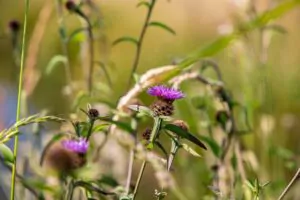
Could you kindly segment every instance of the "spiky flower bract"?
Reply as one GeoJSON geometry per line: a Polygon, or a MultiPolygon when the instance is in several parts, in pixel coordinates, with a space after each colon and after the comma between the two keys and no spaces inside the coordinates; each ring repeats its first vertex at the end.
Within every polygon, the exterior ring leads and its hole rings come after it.
{"type": "Polygon", "coordinates": [[[158,98],[150,107],[154,113],[158,116],[170,116],[173,114],[174,108],[173,103],[175,100],[183,98],[185,95],[180,91],[176,89],[172,88],[162,85],[157,85],[159,86],[155,86],[148,89],[147,93],[150,95],[155,96],[158,98]]]}
{"type": "Polygon", "coordinates": [[[82,138],[77,139],[79,140],[69,139],[71,140],[66,140],[62,141],[62,144],[66,149],[77,153],[84,154],[87,152],[89,146],[89,142],[85,140],[87,139],[82,138]]]}
{"type": "Polygon", "coordinates": [[[183,98],[185,95],[180,91],[173,88],[167,87],[163,85],[157,85],[159,86],[154,86],[148,89],[147,93],[150,95],[155,96],[162,99],[167,100],[169,100],[174,101],[174,100],[183,98]]]}

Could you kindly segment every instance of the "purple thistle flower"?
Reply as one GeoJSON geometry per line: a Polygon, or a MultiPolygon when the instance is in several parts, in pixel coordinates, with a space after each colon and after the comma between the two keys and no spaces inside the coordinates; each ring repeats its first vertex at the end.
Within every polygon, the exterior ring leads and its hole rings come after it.
{"type": "Polygon", "coordinates": [[[148,89],[147,93],[150,95],[158,97],[165,100],[174,100],[183,98],[185,95],[180,91],[173,88],[170,88],[163,85],[157,85],[159,86],[154,86],[148,89]]]}
{"type": "Polygon", "coordinates": [[[67,149],[74,152],[79,153],[85,154],[87,151],[89,146],[89,142],[85,139],[83,138],[79,138],[79,140],[69,139],[71,140],[66,140],[62,141],[62,145],[67,149]]]}

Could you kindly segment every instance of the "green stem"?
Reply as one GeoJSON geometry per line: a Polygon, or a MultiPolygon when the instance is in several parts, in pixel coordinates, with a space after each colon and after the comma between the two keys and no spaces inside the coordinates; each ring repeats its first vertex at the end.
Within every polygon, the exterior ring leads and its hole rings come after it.
{"type": "Polygon", "coordinates": [[[73,198],[73,194],[74,190],[75,186],[74,188],[74,184],[73,180],[70,180],[69,187],[68,188],[66,200],[72,200],[73,198]]]}
{"type": "MultiPolygon", "coordinates": [[[[20,118],[21,106],[22,84],[23,82],[23,73],[25,57],[25,46],[26,38],[27,24],[27,20],[29,8],[29,0],[25,0],[25,6],[24,23],[22,41],[21,57],[20,66],[19,82],[18,89],[18,98],[16,116],[16,122],[19,121],[20,118]]],[[[12,167],[11,186],[10,196],[10,200],[14,200],[15,196],[15,186],[16,170],[17,162],[18,142],[18,135],[15,136],[14,145],[14,152],[13,150],[14,158],[14,162],[12,167]]]]}
{"type": "Polygon", "coordinates": [[[151,150],[152,148],[153,150],[154,144],[153,144],[155,140],[156,139],[158,134],[161,127],[162,119],[158,117],[153,120],[155,120],[154,122],[154,126],[151,133],[150,138],[149,144],[148,144],[147,148],[151,150]]]}
{"type": "Polygon", "coordinates": [[[90,95],[92,94],[93,84],[93,80],[94,62],[94,48],[93,44],[94,42],[94,38],[92,29],[93,27],[88,17],[78,8],[77,8],[75,12],[81,17],[84,19],[88,26],[88,30],[89,44],[89,48],[90,58],[89,69],[88,73],[87,82],[89,94],[90,95]]]}
{"type": "Polygon", "coordinates": [[[65,69],[66,78],[70,88],[71,88],[71,95],[73,92],[72,81],[71,68],[70,63],[68,57],[68,49],[66,39],[66,31],[64,19],[63,14],[63,8],[62,4],[63,4],[62,0],[57,0],[56,3],[58,20],[60,33],[60,37],[62,45],[62,49],[63,53],[66,58],[65,69]]]}
{"type": "Polygon", "coordinates": [[[87,134],[86,141],[88,141],[92,133],[92,130],[94,126],[95,121],[96,120],[92,119],[90,121],[90,126],[87,134]]]}
{"type": "MultiPolygon", "coordinates": [[[[150,138],[150,142],[148,146],[146,147],[150,150],[154,149],[153,148],[153,144],[158,135],[159,132],[161,127],[162,119],[158,117],[156,117],[154,122],[154,126],[152,130],[150,138]]],[[[136,184],[134,190],[133,196],[133,200],[135,199],[140,183],[147,163],[147,160],[144,160],[139,173],[136,184]]]]}
{"type": "Polygon", "coordinates": [[[139,173],[136,184],[135,189],[134,187],[133,200],[134,200],[136,196],[141,180],[146,166],[147,162],[148,161],[144,160],[139,173]]]}
{"type": "Polygon", "coordinates": [[[130,185],[132,176],[133,166],[135,153],[133,149],[131,150],[130,151],[129,160],[128,171],[127,175],[126,186],[125,188],[126,194],[129,194],[130,189],[130,185]]]}
{"type": "Polygon", "coordinates": [[[180,145],[178,139],[176,139],[172,140],[172,142],[171,150],[167,163],[167,170],[170,171],[170,169],[174,160],[175,156],[177,152],[180,147],[180,145]]]}
{"type": "Polygon", "coordinates": [[[137,44],[136,52],[133,64],[128,83],[128,88],[129,88],[134,75],[137,69],[139,63],[142,47],[143,42],[144,38],[152,13],[154,7],[156,2],[156,0],[152,0],[151,4],[150,4],[146,18],[140,34],[137,44]]]}

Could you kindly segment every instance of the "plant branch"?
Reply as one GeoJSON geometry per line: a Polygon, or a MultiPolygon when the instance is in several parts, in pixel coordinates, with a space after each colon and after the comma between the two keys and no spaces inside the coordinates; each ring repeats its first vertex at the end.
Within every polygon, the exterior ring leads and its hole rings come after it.
{"type": "Polygon", "coordinates": [[[137,42],[137,46],[134,60],[132,68],[129,79],[127,88],[129,88],[131,84],[131,82],[136,71],[140,60],[141,50],[142,52],[142,46],[144,38],[145,35],[147,30],[148,26],[153,10],[154,6],[155,6],[156,0],[151,0],[151,2],[149,5],[149,6],[146,18],[140,34],[139,38],[137,42]]]}
{"type": "MultiPolygon", "coordinates": [[[[157,137],[159,133],[161,127],[162,119],[158,117],[157,117],[155,118],[154,119],[154,125],[151,134],[148,146],[146,147],[150,150],[152,150],[154,144],[153,144],[157,137]]],[[[133,196],[133,200],[135,199],[140,183],[147,163],[147,158],[145,158],[141,167],[137,180],[134,190],[133,196]]]]}
{"type": "Polygon", "coordinates": [[[132,149],[130,150],[129,161],[128,168],[127,177],[126,184],[125,188],[126,194],[129,194],[130,186],[132,175],[133,168],[134,158],[135,154],[134,149],[132,149]]]}
{"type": "MultiPolygon", "coordinates": [[[[25,59],[25,48],[26,40],[27,24],[27,20],[29,9],[29,0],[25,0],[25,6],[24,23],[22,41],[21,57],[20,66],[19,81],[18,90],[18,98],[17,105],[16,118],[16,122],[18,122],[20,118],[21,106],[22,87],[23,85],[23,74],[25,59]]],[[[14,158],[14,162],[12,167],[11,186],[10,196],[10,200],[14,200],[15,196],[15,183],[16,171],[17,163],[18,143],[18,135],[15,136],[14,145],[14,152],[13,150],[14,158]]]]}
{"type": "Polygon", "coordinates": [[[57,4],[56,7],[58,19],[59,29],[62,46],[63,55],[67,58],[65,64],[65,70],[66,78],[70,88],[71,88],[71,93],[73,92],[72,81],[71,68],[70,63],[68,57],[69,57],[67,43],[68,42],[67,39],[66,32],[65,23],[63,15],[63,7],[62,0],[57,0],[56,3],[57,4]]]}
{"type": "Polygon", "coordinates": [[[291,188],[296,182],[300,177],[300,168],[298,168],[297,172],[295,174],[292,179],[281,194],[278,199],[278,200],[282,200],[291,188]]]}
{"type": "Polygon", "coordinates": [[[139,188],[142,177],[146,166],[147,162],[148,161],[144,160],[141,167],[137,180],[134,190],[133,195],[133,200],[135,199],[137,192],[139,188]]]}

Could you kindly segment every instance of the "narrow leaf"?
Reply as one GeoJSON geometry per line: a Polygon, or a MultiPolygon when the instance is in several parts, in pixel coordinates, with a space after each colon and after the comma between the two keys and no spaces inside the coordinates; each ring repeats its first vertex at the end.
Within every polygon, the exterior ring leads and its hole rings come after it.
{"type": "Polygon", "coordinates": [[[173,124],[166,124],[164,128],[170,131],[171,131],[179,136],[188,140],[192,142],[202,148],[206,150],[207,149],[205,145],[196,137],[190,133],[173,124]]]}
{"type": "Polygon", "coordinates": [[[99,132],[107,128],[108,125],[109,127],[109,124],[101,124],[97,125],[93,127],[93,131],[91,132],[99,132]]]}
{"type": "Polygon", "coordinates": [[[131,128],[130,124],[124,123],[125,122],[116,121],[106,117],[98,117],[98,119],[104,121],[108,122],[112,124],[114,124],[125,131],[130,132],[128,133],[132,133],[135,131],[131,128]]]}
{"type": "Polygon", "coordinates": [[[57,67],[59,63],[61,63],[66,64],[67,62],[67,58],[65,56],[61,55],[57,55],[53,57],[52,57],[47,66],[46,67],[45,74],[48,75],[56,68],[54,67],[57,67]]]}
{"type": "Polygon", "coordinates": [[[151,5],[150,3],[145,1],[142,1],[138,3],[137,6],[137,7],[144,6],[145,6],[149,9],[151,5]]]}
{"type": "Polygon", "coordinates": [[[80,42],[85,40],[86,36],[85,36],[84,32],[88,31],[88,28],[86,27],[82,27],[84,28],[79,28],[73,31],[67,39],[67,42],[69,42],[75,38],[76,40],[80,42]]]}
{"type": "Polygon", "coordinates": [[[176,33],[172,28],[161,22],[155,21],[151,21],[153,22],[149,22],[148,25],[149,26],[154,26],[159,27],[169,32],[174,35],[176,35],[176,33]]]}
{"type": "MultiPolygon", "coordinates": [[[[280,17],[284,14],[286,13],[300,4],[300,0],[291,0],[289,1],[285,1],[277,6],[265,12],[254,19],[248,22],[244,23],[241,29],[242,30],[237,30],[233,33],[229,35],[219,37],[216,40],[197,51],[196,52],[179,63],[179,68],[184,69],[194,63],[205,57],[211,56],[214,55],[227,47],[233,41],[240,36],[257,28],[260,28],[267,25],[270,21],[274,20],[280,17]]],[[[173,76],[174,76],[180,73],[179,69],[173,76]]]]}
{"type": "Polygon", "coordinates": [[[204,136],[199,136],[201,140],[205,142],[211,149],[215,156],[218,157],[221,155],[221,150],[222,152],[221,148],[216,141],[211,138],[204,136]]]}
{"type": "Polygon", "coordinates": [[[153,117],[154,115],[153,111],[147,107],[138,105],[129,105],[128,108],[135,111],[145,115],[153,117]]]}
{"type": "Polygon", "coordinates": [[[194,149],[187,145],[188,144],[182,143],[184,144],[181,144],[183,149],[192,155],[196,157],[203,157],[201,155],[197,153],[194,149]]]}
{"type": "Polygon", "coordinates": [[[9,164],[13,164],[14,162],[14,157],[13,153],[9,147],[8,147],[4,144],[0,144],[0,153],[3,157],[4,161],[8,163],[9,164]]]}
{"type": "Polygon", "coordinates": [[[138,45],[138,40],[132,37],[128,37],[126,36],[124,37],[118,38],[118,39],[114,41],[112,45],[114,46],[122,42],[130,42],[136,45],[138,45]]]}

